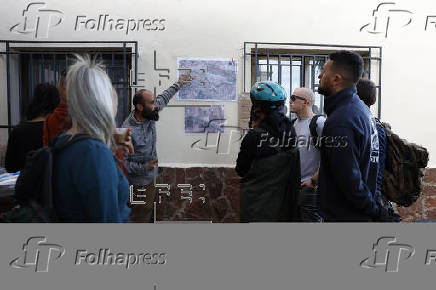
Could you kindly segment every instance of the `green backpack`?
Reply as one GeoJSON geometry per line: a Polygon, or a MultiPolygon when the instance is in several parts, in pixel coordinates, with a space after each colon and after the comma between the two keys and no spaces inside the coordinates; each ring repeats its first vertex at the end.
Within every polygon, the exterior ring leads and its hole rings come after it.
{"type": "Polygon", "coordinates": [[[387,145],[385,165],[383,176],[382,194],[390,201],[395,202],[397,205],[407,207],[413,204],[420,197],[423,187],[423,178],[425,174],[425,169],[429,160],[429,154],[426,148],[408,141],[400,138],[397,134],[393,133],[389,124],[380,122],[377,118],[377,123],[384,128],[387,140],[387,145]]]}

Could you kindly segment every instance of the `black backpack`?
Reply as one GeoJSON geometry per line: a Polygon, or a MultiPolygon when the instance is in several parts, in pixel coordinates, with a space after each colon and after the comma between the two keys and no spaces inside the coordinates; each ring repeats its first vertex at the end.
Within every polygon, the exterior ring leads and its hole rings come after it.
{"type": "Polygon", "coordinates": [[[27,154],[25,164],[16,182],[15,191],[16,206],[0,216],[0,221],[4,222],[27,223],[37,222],[42,223],[55,222],[59,221],[54,210],[53,195],[52,181],[53,173],[53,154],[60,151],[64,148],[80,140],[91,138],[88,134],[76,134],[72,136],[61,145],[56,147],[50,146],[45,147],[32,151],[27,154]]]}
{"type": "MultiPolygon", "coordinates": [[[[311,137],[315,138],[316,140],[315,147],[319,149],[320,147],[320,143],[318,139],[317,126],[317,121],[320,116],[325,117],[325,115],[321,114],[317,114],[313,116],[310,122],[309,127],[311,137]]],[[[292,124],[294,125],[294,124],[297,119],[298,118],[295,118],[291,120],[292,124]]]]}

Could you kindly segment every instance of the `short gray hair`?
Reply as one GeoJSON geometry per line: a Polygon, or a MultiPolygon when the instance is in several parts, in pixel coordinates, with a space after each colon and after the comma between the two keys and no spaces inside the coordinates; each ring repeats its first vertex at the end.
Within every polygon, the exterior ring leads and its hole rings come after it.
{"type": "Polygon", "coordinates": [[[312,89],[303,87],[299,88],[298,88],[293,92],[297,91],[299,94],[299,96],[304,98],[308,101],[309,101],[310,106],[313,106],[315,102],[315,97],[312,89]]]}
{"type": "Polygon", "coordinates": [[[90,59],[89,55],[80,56],[75,54],[77,60],[74,64],[70,66],[66,77],[67,97],[67,101],[69,113],[72,119],[73,129],[79,125],[83,131],[93,137],[102,140],[106,145],[111,146],[112,133],[116,126],[115,123],[113,107],[113,100],[114,96],[111,81],[106,73],[102,64],[90,59]]]}

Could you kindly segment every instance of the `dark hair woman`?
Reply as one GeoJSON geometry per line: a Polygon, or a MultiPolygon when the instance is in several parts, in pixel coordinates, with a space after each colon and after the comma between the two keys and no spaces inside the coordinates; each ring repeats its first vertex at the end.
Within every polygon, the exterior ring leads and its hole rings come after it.
{"type": "Polygon", "coordinates": [[[9,137],[5,161],[6,169],[9,172],[16,172],[21,170],[24,166],[26,156],[28,152],[42,147],[43,124],[46,117],[49,114],[56,108],[60,101],[59,93],[56,87],[47,83],[43,83],[35,86],[33,97],[27,109],[26,115],[27,120],[22,122],[13,129],[9,137]]]}

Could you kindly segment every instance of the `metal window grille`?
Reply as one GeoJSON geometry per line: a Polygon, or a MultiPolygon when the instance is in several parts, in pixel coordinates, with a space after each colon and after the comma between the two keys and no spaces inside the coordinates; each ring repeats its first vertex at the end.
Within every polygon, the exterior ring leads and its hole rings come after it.
{"type": "Polygon", "coordinates": [[[3,71],[0,76],[0,168],[3,163],[3,157],[8,135],[13,127],[25,119],[27,107],[31,100],[35,86],[44,82],[57,85],[61,72],[74,62],[74,53],[81,54],[87,53],[101,61],[105,66],[107,72],[118,94],[118,111],[116,119],[118,127],[128,115],[130,111],[130,100],[133,93],[131,84],[137,85],[138,42],[134,41],[24,41],[0,40],[0,66],[3,71]]]}
{"type": "MultiPolygon", "coordinates": [[[[324,104],[323,96],[317,93],[319,82],[318,76],[321,72],[324,64],[328,59],[328,55],[332,52],[343,49],[351,50],[358,53],[363,57],[365,65],[364,76],[374,81],[376,84],[378,92],[377,113],[379,119],[381,114],[381,78],[382,56],[382,48],[375,46],[330,45],[322,44],[287,43],[245,42],[244,43],[244,61],[243,65],[244,81],[243,87],[245,92],[257,81],[267,80],[276,82],[282,85],[286,90],[288,94],[288,99],[295,88],[302,87],[311,88],[315,93],[315,104],[318,108],[320,112],[323,112],[324,104]]],[[[289,107],[289,98],[285,104],[289,107]]]]}
{"type": "Polygon", "coordinates": [[[40,83],[46,82],[56,85],[60,74],[64,70],[74,61],[74,53],[81,54],[87,53],[101,61],[105,66],[108,74],[119,96],[117,123],[119,125],[129,112],[130,90],[130,82],[136,85],[137,77],[137,42],[133,41],[125,42],[112,41],[104,42],[73,41],[69,42],[46,42],[36,41],[32,42],[18,41],[0,41],[0,45],[4,46],[4,51],[0,51],[0,56],[5,56],[6,66],[6,90],[8,119],[7,124],[1,123],[0,128],[11,128],[24,118],[26,108],[31,99],[34,87],[40,83]],[[134,63],[134,69],[133,80],[130,80],[130,73],[134,63]]]}

